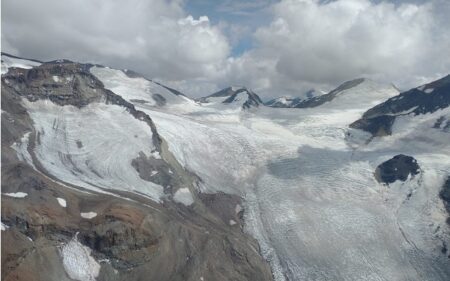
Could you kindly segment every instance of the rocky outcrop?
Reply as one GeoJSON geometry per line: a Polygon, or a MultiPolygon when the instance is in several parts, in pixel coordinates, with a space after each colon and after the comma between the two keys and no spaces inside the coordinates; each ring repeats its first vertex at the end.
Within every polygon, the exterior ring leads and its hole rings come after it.
{"type": "Polygon", "coordinates": [[[252,91],[242,87],[228,87],[206,97],[198,98],[198,102],[202,103],[206,103],[215,102],[215,99],[219,99],[221,103],[226,104],[230,104],[234,103],[238,101],[238,96],[243,95],[247,95],[245,99],[242,104],[242,108],[247,109],[254,107],[258,107],[263,104],[262,100],[257,94],[252,91]]]}
{"type": "MultiPolygon", "coordinates": [[[[2,196],[2,258],[2,280],[71,280],[65,270],[63,246],[76,239],[84,246],[90,248],[92,256],[101,267],[95,280],[271,280],[272,276],[268,265],[259,254],[257,242],[224,219],[232,216],[231,211],[236,208],[235,200],[220,200],[222,208],[210,204],[195,193],[196,176],[184,170],[168,151],[167,145],[159,135],[150,117],[114,93],[103,88],[103,84],[88,71],[90,66],[66,61],[56,61],[29,69],[11,68],[2,78],[2,138],[1,181],[3,193],[23,192],[26,197],[14,197],[2,196]],[[32,164],[20,158],[13,147],[20,142],[26,133],[30,133],[30,144],[25,148],[33,157],[33,148],[39,140],[34,129],[33,122],[22,102],[22,98],[32,102],[45,99],[61,106],[71,105],[80,108],[92,103],[104,103],[122,106],[129,114],[142,121],[146,122],[153,134],[153,141],[160,156],[150,159],[144,155],[138,155],[129,168],[138,172],[142,179],[172,187],[165,191],[167,198],[158,203],[136,193],[120,192],[99,193],[64,183],[64,179],[49,176],[34,158],[32,164]],[[188,207],[170,200],[173,192],[182,187],[189,188],[193,193],[195,203],[188,207]],[[158,171],[152,177],[151,171],[158,171]]],[[[80,141],[77,147],[84,147],[80,141]]]]}
{"type": "Polygon", "coordinates": [[[380,182],[388,184],[394,182],[398,180],[402,181],[406,181],[409,176],[415,176],[420,172],[420,168],[416,161],[413,157],[405,155],[400,154],[395,156],[389,160],[382,163],[376,168],[375,175],[376,179],[380,182]]]}
{"type": "Polygon", "coordinates": [[[421,114],[432,113],[436,111],[450,106],[450,75],[447,75],[446,77],[425,85],[410,90],[402,93],[368,110],[361,118],[350,125],[350,127],[363,130],[370,133],[374,136],[379,136],[390,135],[392,132],[392,127],[397,117],[410,114],[417,115],[421,114]]]}
{"type": "Polygon", "coordinates": [[[439,194],[440,197],[443,201],[446,209],[449,214],[449,216],[447,219],[447,223],[449,223],[450,225],[450,177],[448,177],[443,186],[439,194]]]}
{"type": "Polygon", "coordinates": [[[327,94],[319,96],[313,97],[313,98],[302,101],[295,105],[294,107],[299,108],[307,108],[316,107],[321,105],[334,99],[339,93],[357,86],[365,81],[364,77],[357,79],[345,82],[327,94]]]}

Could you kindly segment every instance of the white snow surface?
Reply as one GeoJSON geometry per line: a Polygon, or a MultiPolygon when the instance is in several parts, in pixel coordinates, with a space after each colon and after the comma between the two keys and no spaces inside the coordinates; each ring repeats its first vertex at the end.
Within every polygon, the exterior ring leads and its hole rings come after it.
{"type": "Polygon", "coordinates": [[[337,109],[347,110],[350,109],[360,109],[363,107],[368,109],[383,102],[389,98],[393,97],[399,94],[399,91],[392,85],[382,84],[372,80],[368,79],[364,79],[364,81],[358,85],[352,88],[344,90],[338,93],[332,101],[324,103],[320,108],[337,109]]]}
{"type": "Polygon", "coordinates": [[[65,208],[67,207],[67,203],[65,199],[61,198],[56,198],[60,206],[65,208]]]}
{"type": "Polygon", "coordinates": [[[8,227],[10,226],[8,226],[2,222],[1,223],[0,228],[1,226],[1,231],[5,231],[10,228],[8,227]]]}
{"type": "Polygon", "coordinates": [[[177,95],[160,85],[144,78],[137,77],[133,78],[128,77],[123,71],[109,68],[99,67],[93,67],[90,71],[100,80],[103,82],[106,88],[121,96],[126,100],[136,105],[157,106],[154,96],[156,94],[161,95],[166,101],[166,106],[171,107],[177,107],[182,108],[188,106],[196,106],[196,103],[192,100],[183,96],[177,95]]]}
{"type": "MultiPolygon", "coordinates": [[[[204,182],[199,187],[201,192],[213,193],[219,191],[241,195],[245,198],[245,230],[258,240],[263,256],[270,262],[276,280],[344,280],[348,281],[411,280],[446,280],[450,274],[448,258],[441,253],[442,241],[448,241],[449,226],[445,223],[446,214],[438,193],[450,169],[450,145],[448,133],[432,128],[434,122],[441,115],[449,115],[448,110],[421,116],[406,115],[395,122],[393,136],[376,139],[367,145],[350,141],[346,136],[349,124],[358,119],[367,109],[399,93],[395,88],[367,80],[356,87],[342,92],[332,101],[311,109],[284,109],[262,108],[252,113],[214,111],[206,108],[196,108],[191,112],[173,112],[144,109],[153,119],[159,132],[169,144],[169,149],[183,166],[199,175],[204,182]],[[421,174],[404,183],[399,182],[389,187],[376,182],[373,174],[379,164],[401,153],[415,157],[422,169],[421,174]]],[[[367,137],[367,133],[359,132],[361,138],[367,137]]]]}
{"type": "Polygon", "coordinates": [[[83,212],[81,213],[80,214],[80,215],[82,218],[89,219],[95,218],[97,215],[97,213],[95,212],[83,212]]]}
{"type": "Polygon", "coordinates": [[[41,65],[41,63],[36,62],[24,59],[15,58],[4,55],[2,55],[1,58],[1,73],[2,75],[8,72],[8,69],[12,67],[28,69],[32,68],[32,67],[41,65]]]}
{"type": "Polygon", "coordinates": [[[91,249],[83,245],[78,241],[77,236],[75,236],[70,242],[64,245],[61,250],[61,254],[64,268],[70,278],[75,280],[82,281],[95,281],[100,271],[101,266],[91,255],[91,249]]]}
{"type": "Polygon", "coordinates": [[[188,206],[194,203],[194,200],[190,191],[188,188],[179,188],[175,193],[173,198],[175,202],[181,203],[187,206],[188,206]]]}
{"type": "Polygon", "coordinates": [[[1,193],[4,195],[9,197],[20,198],[24,198],[28,196],[28,194],[23,192],[16,192],[14,193],[1,193]]]}
{"type": "MultiPolygon", "coordinates": [[[[348,125],[358,119],[367,109],[399,93],[394,87],[366,80],[360,85],[342,92],[334,99],[316,108],[306,109],[279,109],[262,107],[252,113],[215,104],[185,106],[181,108],[154,107],[149,103],[134,103],[136,108],[149,114],[174,156],[186,169],[195,173],[203,180],[198,191],[209,193],[220,192],[241,195],[244,199],[244,229],[258,240],[262,254],[270,263],[276,280],[398,281],[411,280],[447,281],[450,274],[449,260],[441,251],[444,240],[450,243],[445,209],[438,195],[440,189],[450,170],[450,148],[449,133],[432,127],[440,115],[450,119],[450,109],[439,110],[432,114],[398,116],[391,136],[376,138],[366,145],[367,133],[349,129],[348,125]],[[374,171],[379,164],[401,153],[413,156],[421,166],[421,174],[404,182],[397,182],[389,186],[378,183],[374,177],[374,171]]],[[[39,137],[34,153],[47,171],[59,179],[90,189],[107,188],[134,191],[148,195],[156,200],[162,195],[162,188],[140,179],[130,162],[141,151],[151,156],[151,133],[148,128],[126,114],[118,107],[101,104],[92,104],[81,110],[69,106],[59,107],[48,102],[39,101],[34,103],[25,103],[35,124],[39,137]],[[77,147],[77,139],[84,145],[77,147]]],[[[106,85],[111,80],[117,83],[109,89],[129,100],[144,98],[146,82],[121,77],[115,72],[104,72],[101,79],[106,85]]],[[[186,204],[193,196],[187,188],[181,188],[174,195],[174,200],[186,204]]]]}
{"type": "MultiPolygon", "coordinates": [[[[141,179],[137,171],[131,165],[132,160],[138,157],[140,151],[149,157],[154,149],[151,130],[147,123],[136,119],[122,107],[115,105],[108,105],[101,103],[94,103],[80,109],[72,106],[59,106],[47,100],[40,100],[32,103],[25,100],[23,102],[33,120],[37,134],[34,152],[37,159],[46,171],[56,178],[73,185],[99,192],[106,190],[115,190],[135,192],[145,195],[158,202],[163,194],[163,187],[148,181],[141,179]]],[[[22,157],[27,158],[26,147],[19,146],[22,157]]]]}

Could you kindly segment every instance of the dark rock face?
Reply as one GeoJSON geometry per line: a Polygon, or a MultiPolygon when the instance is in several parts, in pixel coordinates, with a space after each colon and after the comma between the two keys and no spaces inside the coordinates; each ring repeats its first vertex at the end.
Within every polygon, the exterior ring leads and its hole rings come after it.
{"type": "Polygon", "coordinates": [[[397,116],[408,114],[412,114],[416,115],[421,114],[431,113],[450,106],[450,75],[447,75],[446,77],[420,87],[412,89],[397,96],[389,99],[385,102],[374,107],[365,112],[362,118],[351,124],[350,127],[363,130],[369,132],[374,136],[382,136],[387,134],[391,134],[391,128],[397,116]]]}
{"type": "Polygon", "coordinates": [[[241,198],[235,195],[231,195],[223,193],[209,194],[203,193],[199,193],[199,197],[208,209],[209,209],[219,217],[220,217],[225,224],[242,225],[242,220],[244,211],[241,206],[242,202],[241,198]]]}
{"type": "Polygon", "coordinates": [[[338,87],[327,94],[311,98],[300,102],[293,107],[297,108],[307,108],[316,107],[321,105],[332,100],[341,92],[357,86],[365,81],[365,79],[363,78],[359,78],[357,79],[345,82],[338,87]]]}
{"type": "Polygon", "coordinates": [[[225,99],[221,102],[225,104],[233,103],[236,99],[238,95],[242,93],[245,93],[249,96],[242,106],[245,110],[254,107],[258,107],[264,104],[261,99],[257,94],[252,91],[245,88],[240,88],[235,91],[232,87],[228,87],[209,96],[198,99],[198,102],[204,103],[208,103],[210,98],[218,98],[222,97],[225,99]]]}
{"type": "Polygon", "coordinates": [[[90,74],[86,65],[67,62],[61,63],[58,62],[54,63],[45,63],[38,67],[27,69],[14,68],[10,69],[8,73],[2,76],[2,80],[6,85],[10,85],[19,95],[26,97],[29,101],[34,101],[38,99],[48,99],[57,104],[62,105],[73,105],[78,107],[82,107],[92,102],[100,101],[102,97],[106,95],[105,91],[98,92],[95,90],[104,88],[102,83],[92,75],[90,74]]]}
{"type": "Polygon", "coordinates": [[[416,161],[413,157],[400,154],[395,156],[391,159],[383,163],[378,166],[375,172],[375,176],[378,181],[389,184],[394,182],[398,180],[406,181],[409,175],[413,176],[419,174],[420,168],[416,161]]]}
{"type": "Polygon", "coordinates": [[[158,94],[153,94],[152,96],[158,106],[162,106],[166,105],[167,101],[166,100],[162,95],[158,94]]]}
{"type": "Polygon", "coordinates": [[[447,220],[447,221],[450,225],[450,177],[448,177],[441,190],[439,194],[440,197],[443,201],[448,213],[449,213],[449,217],[447,220]]]}

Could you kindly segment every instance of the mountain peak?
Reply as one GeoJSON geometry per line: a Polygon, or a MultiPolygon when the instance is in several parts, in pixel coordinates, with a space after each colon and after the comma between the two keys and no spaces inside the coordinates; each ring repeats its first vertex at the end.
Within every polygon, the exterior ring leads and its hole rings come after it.
{"type": "Polygon", "coordinates": [[[199,102],[202,103],[236,104],[237,103],[242,104],[242,108],[258,107],[263,103],[260,97],[255,93],[253,91],[241,86],[230,86],[208,96],[198,99],[199,102]]]}

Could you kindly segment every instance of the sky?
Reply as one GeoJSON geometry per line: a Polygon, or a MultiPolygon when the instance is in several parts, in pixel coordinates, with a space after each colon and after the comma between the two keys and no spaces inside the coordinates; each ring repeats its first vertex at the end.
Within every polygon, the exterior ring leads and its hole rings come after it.
{"type": "Polygon", "coordinates": [[[1,48],[3,52],[44,61],[62,58],[134,70],[194,97],[204,96],[230,85],[247,86],[266,99],[283,95],[298,96],[312,88],[327,91],[348,80],[364,77],[384,83],[393,83],[399,88],[405,90],[442,77],[450,72],[450,0],[225,0],[221,1],[199,0],[64,0],[2,0],[1,5],[1,48]]]}

